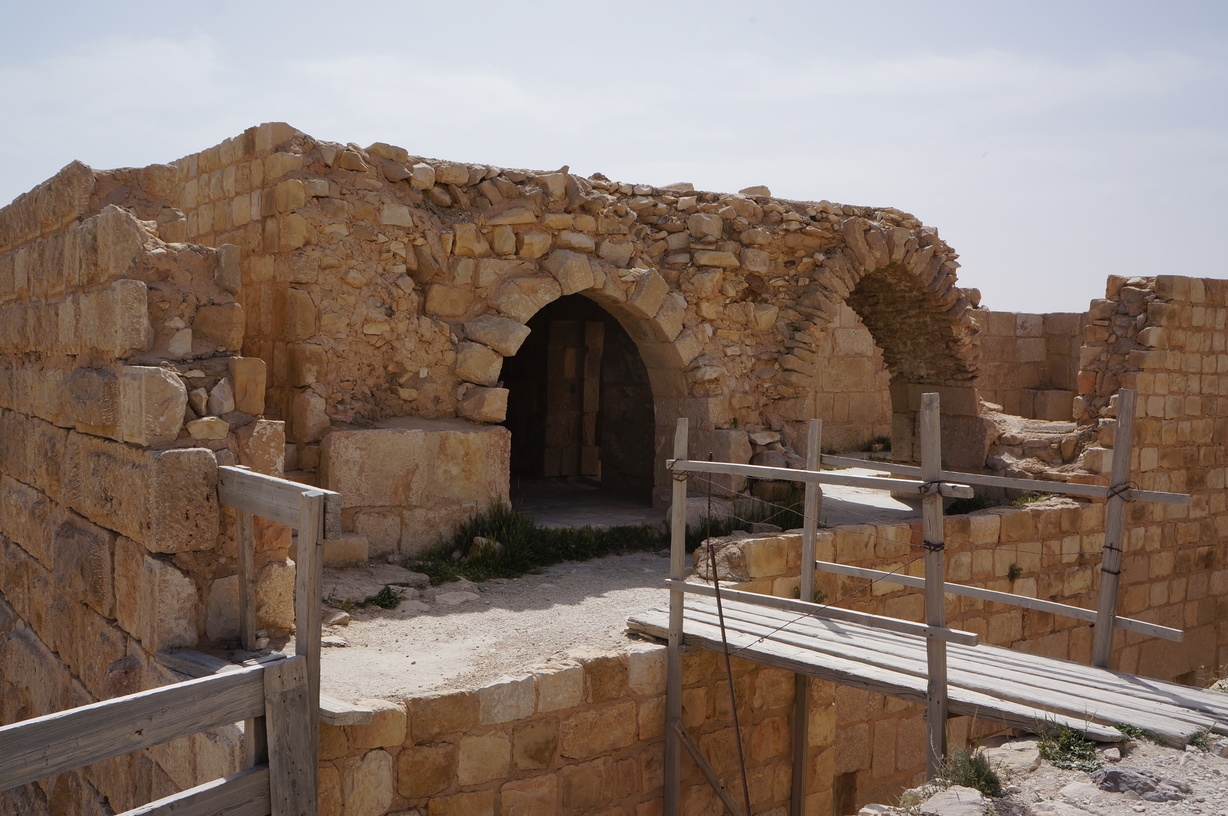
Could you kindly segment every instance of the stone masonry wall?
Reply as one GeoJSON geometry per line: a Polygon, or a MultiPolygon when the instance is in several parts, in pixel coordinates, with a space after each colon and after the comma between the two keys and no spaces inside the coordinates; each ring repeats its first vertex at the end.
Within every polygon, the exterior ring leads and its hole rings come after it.
{"type": "MultiPolygon", "coordinates": [[[[269,364],[269,411],[286,420],[299,467],[315,470],[319,443],[334,423],[372,422],[398,416],[450,417],[493,423],[503,419],[507,395],[498,381],[503,358],[517,353],[533,313],[563,294],[583,293],[615,316],[635,339],[655,391],[657,462],[663,461],[676,418],[688,415],[695,431],[722,431],[728,454],[750,449],[738,435],[771,428],[793,443],[817,408],[837,425],[850,425],[844,409],[809,395],[839,390],[822,382],[834,339],[849,322],[839,312],[847,302],[873,334],[893,381],[970,388],[974,339],[968,301],[954,284],[955,256],[931,228],[898,211],[624,184],[562,172],[540,173],[425,159],[381,142],[366,148],[321,142],[282,124],[267,124],[175,163],[181,187],[165,201],[166,222],[175,233],[207,245],[232,244],[240,248],[247,352],[269,364]]],[[[857,375],[856,392],[876,401],[878,364],[857,375]]],[[[914,409],[904,400],[897,409],[899,433],[911,434],[914,409]]],[[[966,426],[975,427],[976,400],[967,400],[966,426]]],[[[664,498],[665,473],[657,467],[658,498],[664,498]]],[[[839,364],[828,380],[850,379],[839,364]]]]}
{"type": "MultiPolygon", "coordinates": [[[[217,461],[243,462],[267,472],[279,468],[284,444],[279,424],[256,419],[263,409],[263,362],[236,356],[242,341],[242,313],[232,294],[239,274],[231,251],[162,242],[156,224],[103,201],[109,190],[138,181],[124,172],[99,175],[76,163],[0,212],[0,576],[0,722],[13,722],[178,680],[158,663],[158,651],[230,638],[237,631],[235,562],[229,520],[219,510],[215,490],[217,461]]],[[[101,813],[123,810],[234,770],[239,748],[233,729],[203,734],[150,752],[123,757],[3,794],[0,810],[23,813],[101,813]]],[[[286,627],[290,576],[285,535],[266,526],[261,529],[261,622],[269,628],[286,627]]],[[[156,189],[157,170],[143,179],[156,189]]]]}
{"type": "Polygon", "coordinates": [[[977,310],[971,316],[981,332],[978,392],[983,399],[1001,406],[1004,413],[1036,419],[1068,421],[1072,419],[1072,402],[1076,391],[1080,348],[1083,342],[1087,315],[1075,313],[1031,314],[977,310]]]}

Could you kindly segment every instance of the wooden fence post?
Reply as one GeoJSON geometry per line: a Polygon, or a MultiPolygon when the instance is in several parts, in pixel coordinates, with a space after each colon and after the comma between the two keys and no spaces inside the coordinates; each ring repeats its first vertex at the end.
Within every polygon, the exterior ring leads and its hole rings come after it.
{"type": "MultiPolygon", "coordinates": [[[[936,629],[946,628],[945,601],[943,499],[938,487],[942,477],[939,396],[935,393],[922,394],[921,419],[921,479],[931,487],[923,498],[923,542],[925,549],[925,608],[927,625],[936,629]]],[[[932,636],[926,639],[928,676],[926,720],[928,725],[927,772],[929,778],[934,779],[947,752],[946,730],[948,711],[946,642],[932,636]]]]}
{"type": "MultiPolygon", "coordinates": [[[[790,813],[799,816],[805,812],[808,770],[809,697],[810,681],[805,674],[795,674],[795,688],[791,806],[790,813]]],[[[821,491],[818,482],[805,482],[802,552],[799,582],[799,600],[809,602],[813,600],[819,503],[821,491]]],[[[820,471],[822,421],[814,418],[809,424],[807,443],[807,471],[820,471]]]]}
{"type": "Polygon", "coordinates": [[[1126,498],[1124,492],[1128,489],[1135,410],[1135,392],[1131,389],[1121,389],[1118,393],[1113,453],[1110,471],[1110,494],[1106,503],[1105,535],[1102,558],[1101,577],[1094,634],[1092,662],[1097,667],[1108,668],[1111,662],[1123,546],[1126,498]]]}
{"type": "MultiPolygon", "coordinates": [[[[683,591],[671,587],[669,605],[670,611],[667,650],[666,730],[665,741],[663,812],[669,816],[680,813],[681,743],[678,730],[681,724],[682,669],[681,656],[684,604],[683,591]]],[[[685,550],[687,507],[687,473],[674,470],[671,474],[673,479],[672,492],[671,543],[670,577],[675,581],[686,581],[685,550]]],[[[678,419],[674,441],[673,457],[675,461],[685,461],[688,455],[688,420],[684,417],[678,419]]]]}

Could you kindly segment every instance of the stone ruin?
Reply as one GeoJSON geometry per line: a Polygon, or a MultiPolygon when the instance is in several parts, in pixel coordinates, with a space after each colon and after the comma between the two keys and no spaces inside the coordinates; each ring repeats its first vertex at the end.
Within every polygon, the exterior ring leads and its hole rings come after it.
{"type": "MultiPolygon", "coordinates": [[[[1125,668],[1176,677],[1223,655],[1221,598],[1227,591],[1225,477],[1228,285],[1174,276],[1114,279],[1087,315],[1025,315],[988,311],[956,282],[957,257],[935,230],[900,210],[772,199],[763,188],[732,195],[628,183],[422,158],[390,145],[335,145],[274,122],[167,165],[99,172],[75,162],[0,212],[0,668],[3,723],[174,681],[156,657],[160,649],[226,643],[237,631],[233,517],[216,505],[216,465],[238,464],[340,491],[344,507],[327,521],[333,562],[411,557],[464,515],[508,496],[513,478],[569,477],[660,504],[668,498],[667,457],[676,419],[690,419],[693,456],[745,462],[769,454],[799,467],[809,418],[824,419],[824,447],[847,449],[889,436],[894,460],[913,461],[920,394],[939,392],[947,466],[1100,483],[1109,467],[1117,388],[1137,388],[1141,413],[1135,453],[1142,488],[1192,492],[1191,508],[1132,511],[1135,584],[1126,584],[1127,613],[1154,611],[1163,623],[1196,630],[1184,645],[1126,643],[1125,668]]],[[[187,764],[173,753],[137,756],[87,782],[116,809],[225,773],[238,748],[224,736],[200,737],[187,764]]],[[[1073,571],[1098,536],[1093,507],[1001,518],[986,542],[1059,541],[1050,558],[1073,571]]],[[[290,627],[291,541],[284,527],[257,527],[258,622],[271,631],[290,627]]],[[[988,617],[982,627],[992,642],[1027,643],[1078,659],[1086,631],[988,617]]],[[[354,732],[328,761],[339,788],[392,744],[363,742],[354,732]]],[[[787,545],[778,540],[756,569],[766,591],[789,592],[787,545]]],[[[657,710],[656,656],[631,687],[639,711],[657,710]]],[[[1021,566],[1040,594],[1055,595],[1054,566],[1041,559],[1021,566]]],[[[852,750],[820,761],[835,774],[862,773],[872,761],[852,750]]],[[[877,784],[898,783],[916,763],[901,755],[873,773],[877,784]]],[[[1088,581],[1072,576],[1059,590],[1069,602],[1087,604],[1088,581]]],[[[78,775],[40,795],[75,802],[83,783],[78,775]]],[[[997,560],[968,560],[969,575],[994,580],[997,560]]],[[[657,736],[632,734],[621,752],[653,751],[657,736]]],[[[602,705],[583,678],[568,705],[602,705]]],[[[873,611],[909,616],[891,597],[874,598],[873,611]]],[[[648,759],[636,795],[652,800],[648,759]]],[[[580,673],[624,672],[597,661],[580,673]]],[[[723,493],[744,491],[743,480],[724,479],[723,493]]],[[[882,552],[854,557],[881,566],[882,552]]]]}

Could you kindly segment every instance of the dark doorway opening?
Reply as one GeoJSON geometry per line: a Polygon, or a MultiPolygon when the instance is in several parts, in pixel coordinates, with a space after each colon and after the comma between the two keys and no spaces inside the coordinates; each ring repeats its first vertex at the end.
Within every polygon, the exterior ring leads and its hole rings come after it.
{"type": "Polygon", "coordinates": [[[513,491],[522,480],[554,479],[587,484],[645,503],[651,502],[653,473],[654,407],[647,369],[633,340],[613,316],[582,295],[570,295],[548,304],[527,323],[532,331],[517,353],[504,361],[503,380],[509,392],[506,426],[511,432],[511,474],[513,491]]]}

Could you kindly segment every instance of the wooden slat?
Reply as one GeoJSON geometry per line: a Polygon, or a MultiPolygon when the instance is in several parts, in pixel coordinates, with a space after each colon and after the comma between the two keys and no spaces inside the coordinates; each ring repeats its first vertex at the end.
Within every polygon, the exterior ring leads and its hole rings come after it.
{"type": "MultiPolygon", "coordinates": [[[[805,812],[808,774],[800,771],[809,767],[809,714],[810,680],[805,674],[794,674],[794,711],[792,757],[790,812],[800,814],[805,812]]],[[[809,602],[814,600],[814,566],[816,559],[817,530],[820,507],[820,489],[817,483],[807,483],[804,488],[802,558],[799,585],[799,599],[809,602]]],[[[807,441],[807,470],[819,470],[822,435],[822,420],[814,419],[809,423],[807,441]]]]}
{"type": "MultiPolygon", "coordinates": [[[[1106,498],[1111,490],[1106,486],[1059,482],[1039,479],[1025,479],[949,471],[944,470],[940,478],[945,482],[998,487],[1002,488],[1096,498],[1106,498]]],[[[824,455],[821,461],[823,465],[841,467],[862,467],[905,476],[920,476],[921,468],[914,466],[851,457],[824,455]]],[[[1127,501],[1144,501],[1178,505],[1189,505],[1191,496],[1183,494],[1130,489],[1124,495],[1127,501]]]]}
{"type": "MultiPolygon", "coordinates": [[[[1213,720],[1178,707],[1139,701],[1105,692],[1090,696],[1085,688],[1070,686],[1055,679],[1034,683],[1021,681],[1009,663],[992,666],[963,659],[953,649],[949,654],[949,685],[989,694],[1000,699],[1041,708],[1076,718],[1087,717],[1104,724],[1127,723],[1146,729],[1171,745],[1184,746],[1193,735],[1212,728],[1213,720]]],[[[928,676],[924,648],[920,641],[894,636],[875,637],[861,632],[857,637],[815,636],[814,627],[779,630],[774,619],[760,617],[757,610],[739,610],[736,617],[727,609],[725,618],[726,627],[756,637],[770,636],[776,641],[921,677],[928,676]]],[[[712,625],[720,625],[713,608],[688,610],[688,622],[699,621],[712,625]]]]}
{"type": "MultiPolygon", "coordinates": [[[[760,479],[837,485],[900,492],[914,492],[920,494],[923,485],[921,481],[900,480],[826,472],[743,464],[686,460],[671,460],[667,462],[667,468],[676,471],[714,473],[739,475],[760,479]]],[[[942,484],[940,490],[942,496],[970,498],[975,492],[967,486],[942,484]]]]}
{"type": "Polygon", "coordinates": [[[302,494],[297,523],[297,554],[295,596],[295,652],[306,659],[306,672],[310,704],[309,718],[310,734],[318,732],[319,710],[321,644],[321,601],[323,593],[323,579],[322,574],[324,517],[326,492],[310,489],[302,494]]]}
{"type": "Polygon", "coordinates": [[[301,496],[307,491],[316,491],[326,495],[332,493],[309,485],[254,472],[246,468],[234,466],[218,466],[218,496],[221,503],[288,526],[297,526],[299,519],[299,504],[301,496]]]}
{"type": "MultiPolygon", "coordinates": [[[[721,596],[732,601],[787,610],[814,617],[845,621],[885,630],[929,638],[936,638],[975,646],[979,638],[975,633],[944,628],[938,629],[921,623],[791,599],[722,588],[721,596]]],[[[688,593],[710,597],[715,597],[715,590],[708,585],[683,582],[666,579],[667,586],[672,589],[677,587],[688,593]]]]}
{"type": "Polygon", "coordinates": [[[82,766],[192,734],[215,726],[237,722],[263,712],[263,666],[259,666],[168,686],[0,727],[0,791],[82,766]]]}
{"type": "MultiPolygon", "coordinates": [[[[926,697],[926,683],[918,677],[828,655],[818,664],[815,652],[767,640],[762,641],[741,633],[731,632],[728,637],[731,647],[737,649],[740,658],[877,693],[885,694],[924,705],[926,697]]],[[[1124,737],[1116,729],[997,699],[987,694],[955,688],[950,693],[950,714],[979,717],[1033,732],[1049,723],[1056,723],[1087,734],[1092,739],[1104,742],[1118,742],[1124,737]]],[[[667,614],[659,610],[651,610],[628,619],[633,629],[663,640],[667,631],[667,614]]],[[[716,651],[722,650],[719,628],[696,622],[688,625],[685,640],[689,644],[716,651]]]]}
{"type": "Polygon", "coordinates": [[[256,651],[256,593],[254,515],[250,511],[239,509],[237,513],[237,561],[239,585],[239,616],[241,645],[246,651],[256,651]]]}
{"type": "MultiPolygon", "coordinates": [[[[1095,621],[1096,611],[1051,601],[959,584],[945,583],[945,594],[968,597],[1032,609],[1087,621],[1095,621]]],[[[882,581],[917,588],[924,587],[924,578],[816,560],[816,567],[825,572],[882,581]]],[[[1181,641],[1184,631],[1152,623],[1118,616],[1116,621],[1119,628],[1153,636],[1172,641],[1181,641]]]]}
{"type": "Polygon", "coordinates": [[[125,812],[119,816],[249,816],[268,816],[271,812],[269,792],[269,772],[266,765],[260,765],[223,778],[206,783],[125,812]]]}
{"type": "MultiPolygon", "coordinates": [[[[667,815],[680,813],[681,759],[682,747],[680,733],[682,702],[682,673],[681,650],[683,639],[684,609],[684,595],[679,587],[672,586],[669,593],[667,645],[666,725],[663,774],[663,810],[667,815]]],[[[670,581],[683,582],[686,574],[685,544],[687,507],[687,479],[685,470],[681,470],[673,475],[672,494],[670,581]]],[[[673,446],[674,464],[685,464],[688,448],[688,418],[682,417],[677,420],[673,446]]]]}
{"type": "Polygon", "coordinates": [[[264,678],[265,713],[268,741],[268,762],[273,813],[297,816],[316,816],[318,764],[318,730],[313,729],[309,691],[307,660],[301,656],[268,666],[264,678]]]}
{"type": "MultiPolygon", "coordinates": [[[[924,599],[926,624],[933,629],[946,629],[945,568],[943,502],[941,495],[930,491],[923,496],[922,517],[923,539],[926,550],[924,564],[924,599]]],[[[938,778],[947,753],[948,685],[946,643],[935,637],[926,640],[927,662],[927,772],[930,779],[938,778]]],[[[939,399],[938,393],[924,393],[922,397],[920,417],[921,479],[932,485],[942,480],[939,399]]]]}

